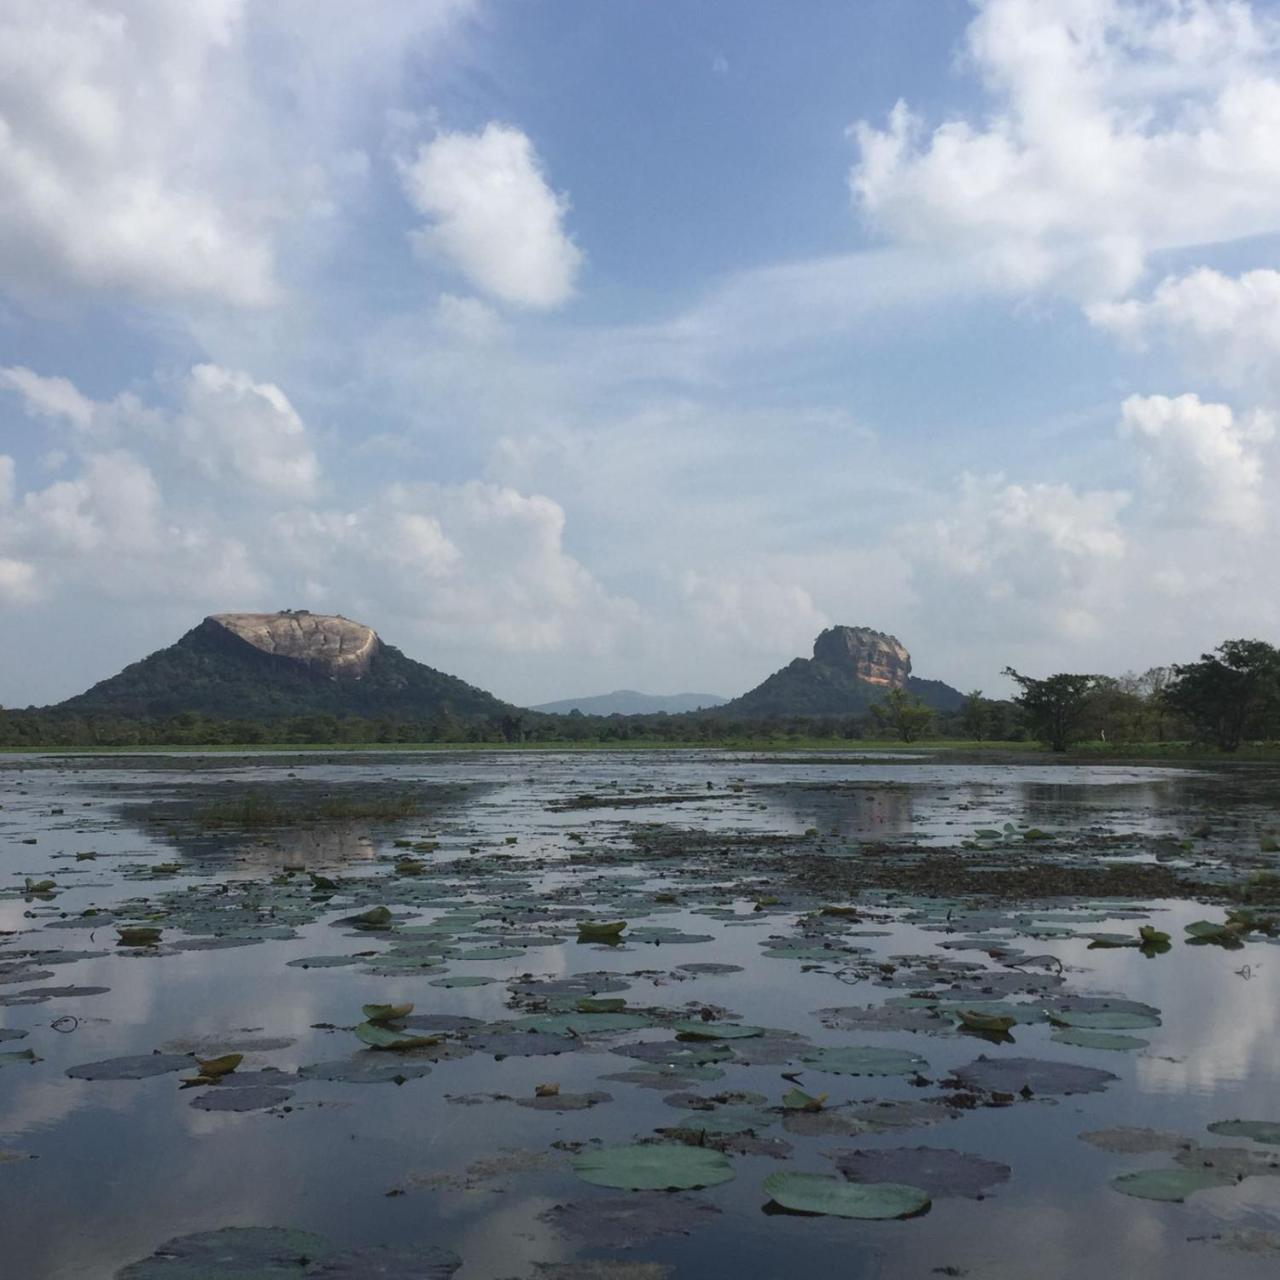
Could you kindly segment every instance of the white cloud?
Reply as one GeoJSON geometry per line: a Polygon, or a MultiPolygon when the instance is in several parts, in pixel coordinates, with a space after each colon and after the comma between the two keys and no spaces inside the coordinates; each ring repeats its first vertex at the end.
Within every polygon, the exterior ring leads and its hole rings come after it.
{"type": "Polygon", "coordinates": [[[883,129],[862,120],[851,131],[861,154],[849,177],[854,199],[871,225],[896,242],[975,259],[997,286],[1018,290],[1047,285],[1090,300],[1123,294],[1136,283],[1151,252],[1272,232],[1280,221],[1280,81],[1276,23],[1239,0],[977,0],[978,13],[967,32],[966,54],[994,102],[980,122],[955,118],[931,130],[901,101],[883,129]]]}
{"type": "Polygon", "coordinates": [[[531,140],[515,127],[490,122],[479,134],[442,132],[419,149],[415,158],[401,165],[405,191],[413,207],[431,221],[412,235],[415,245],[426,256],[440,256],[452,263],[479,289],[503,301],[528,308],[551,308],[570,298],[583,255],[562,227],[569,200],[549,187],[531,140]]]}
{"type": "Polygon", "coordinates": [[[316,492],[320,469],[302,421],[282,391],[271,383],[255,383],[247,374],[204,363],[193,368],[185,388],[184,404],[177,426],[193,457],[212,479],[229,475],[270,496],[300,499],[311,497],[316,492]]]}
{"type": "Polygon", "coordinates": [[[0,368],[0,388],[7,388],[21,393],[27,413],[35,418],[62,419],[83,430],[92,426],[94,403],[82,394],[68,379],[60,377],[43,377],[22,366],[0,368]]]}
{"type": "Polygon", "coordinates": [[[701,641],[736,650],[738,654],[807,655],[817,634],[832,623],[830,618],[816,605],[808,590],[796,582],[761,576],[719,576],[688,569],[680,578],[680,589],[701,641]]]}
{"type": "Polygon", "coordinates": [[[383,0],[356,6],[283,0],[9,0],[0,10],[0,287],[42,303],[51,292],[119,292],[166,304],[217,303],[259,308],[283,297],[281,259],[305,253],[306,228],[316,239],[369,169],[360,131],[395,89],[410,57],[421,70],[422,57],[473,8],[470,0],[383,0]]]}
{"type": "Polygon", "coordinates": [[[1259,394],[1280,397],[1280,272],[1268,269],[1251,270],[1233,278],[1205,267],[1180,276],[1163,279],[1149,298],[1099,304],[1088,311],[1093,322],[1140,350],[1155,342],[1169,344],[1183,359],[1221,384],[1259,394]]]}
{"type": "Polygon", "coordinates": [[[479,345],[490,343],[503,333],[503,322],[495,311],[477,298],[460,296],[444,292],[437,300],[435,315],[437,327],[446,336],[479,345]]]}
{"type": "Polygon", "coordinates": [[[1129,397],[1122,406],[1121,431],[1140,452],[1144,486],[1151,508],[1175,523],[1207,522],[1245,530],[1257,529],[1264,518],[1263,467],[1258,447],[1273,438],[1273,423],[1267,414],[1255,414],[1240,424],[1228,405],[1205,403],[1192,393],[1172,398],[1160,395],[1129,397]]]}
{"type": "Polygon", "coordinates": [[[0,274],[28,291],[46,282],[134,290],[147,295],[199,295],[252,306],[272,300],[276,292],[271,247],[258,220],[219,189],[207,119],[225,123],[226,95],[240,87],[222,73],[243,35],[243,0],[190,0],[178,8],[162,0],[13,0],[0,18],[0,241],[0,274]]]}
{"type": "Polygon", "coordinates": [[[38,598],[36,567],[26,562],[8,557],[0,557],[0,599],[6,603],[16,605],[31,602],[38,598]]]}

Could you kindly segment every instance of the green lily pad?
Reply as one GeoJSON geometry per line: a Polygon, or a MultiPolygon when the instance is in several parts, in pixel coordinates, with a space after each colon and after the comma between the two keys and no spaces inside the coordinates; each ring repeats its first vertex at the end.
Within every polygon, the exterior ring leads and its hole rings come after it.
{"type": "Polygon", "coordinates": [[[761,1036],[765,1033],[762,1027],[722,1022],[681,1021],[674,1024],[677,1039],[681,1041],[747,1039],[761,1036]]]}
{"type": "Polygon", "coordinates": [[[1212,1123],[1207,1126],[1209,1132],[1221,1136],[1242,1137],[1270,1145],[1280,1145],[1280,1122],[1241,1120],[1237,1119],[1212,1123]]]}
{"type": "Polygon", "coordinates": [[[897,1183],[850,1183],[832,1176],[803,1173],[779,1172],[765,1178],[762,1189],[778,1205],[794,1212],[870,1220],[883,1220],[908,1217],[926,1210],[931,1202],[927,1193],[919,1188],[897,1183]]]}
{"type": "Polygon", "coordinates": [[[644,1015],[632,1013],[603,1013],[595,1014],[567,1013],[562,1014],[532,1015],[518,1019],[511,1025],[522,1030],[554,1035],[580,1035],[615,1033],[645,1028],[652,1026],[652,1020],[644,1015]]]}
{"type": "Polygon", "coordinates": [[[358,1025],[354,1030],[355,1035],[364,1043],[377,1050],[403,1051],[430,1045],[438,1042],[439,1037],[407,1034],[374,1022],[365,1022],[358,1025]]]}
{"type": "Polygon", "coordinates": [[[1161,1025],[1160,1017],[1127,1010],[1050,1010],[1047,1014],[1048,1019],[1057,1026],[1104,1031],[1117,1031],[1154,1028],[1161,1025]]]}
{"type": "Polygon", "coordinates": [[[734,1175],[733,1166],[726,1156],[709,1148],[667,1144],[648,1144],[605,1148],[584,1153],[574,1158],[571,1167],[580,1178],[592,1184],[626,1190],[685,1190],[717,1185],[731,1180],[734,1175]]]}
{"type": "Polygon", "coordinates": [[[430,1074],[432,1068],[429,1062],[366,1049],[349,1058],[301,1066],[297,1072],[301,1079],[359,1084],[393,1083],[398,1084],[430,1074]]]}
{"type": "Polygon", "coordinates": [[[383,1024],[403,1019],[413,1012],[414,1006],[412,1001],[400,1004],[383,1004],[371,1003],[362,1006],[362,1011],[367,1021],[376,1024],[383,1024]]]}
{"type": "Polygon", "coordinates": [[[833,1074],[867,1076],[887,1076],[911,1074],[929,1066],[925,1059],[908,1051],[888,1048],[849,1046],[845,1047],[813,1049],[801,1061],[817,1070],[833,1074]]]}
{"type": "Polygon", "coordinates": [[[1188,1196],[1198,1191],[1232,1184],[1234,1179],[1222,1173],[1208,1169],[1169,1168],[1138,1171],[1122,1175],[1111,1180],[1112,1188],[1132,1197],[1160,1201],[1181,1202],[1188,1196]]]}
{"type": "Polygon", "coordinates": [[[494,983],[497,979],[488,976],[472,975],[451,975],[444,977],[432,979],[429,984],[434,987],[447,989],[477,987],[494,983]]]}
{"type": "Polygon", "coordinates": [[[1090,1049],[1117,1051],[1131,1051],[1147,1047],[1150,1043],[1144,1038],[1085,1028],[1063,1027],[1055,1029],[1051,1036],[1052,1042],[1090,1049]]]}

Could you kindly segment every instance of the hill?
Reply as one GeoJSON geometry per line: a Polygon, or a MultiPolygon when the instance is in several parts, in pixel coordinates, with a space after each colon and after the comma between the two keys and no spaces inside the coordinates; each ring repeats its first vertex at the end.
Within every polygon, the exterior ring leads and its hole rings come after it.
{"type": "Polygon", "coordinates": [[[535,712],[564,715],[576,711],[584,715],[608,716],[613,715],[629,715],[678,714],[722,706],[726,700],[716,695],[691,693],[668,695],[651,695],[632,690],[617,690],[606,694],[561,700],[530,707],[535,712]]]}
{"type": "Polygon", "coordinates": [[[312,714],[390,716],[400,720],[425,719],[446,713],[465,720],[507,715],[515,710],[483,690],[415,661],[381,640],[371,628],[344,618],[301,611],[284,611],[273,614],[221,614],[208,617],[177,641],[51,709],[65,713],[161,717],[193,711],[212,717],[263,719],[312,714]]]}
{"type": "Polygon", "coordinates": [[[746,718],[855,715],[864,713],[892,689],[903,689],[922,698],[928,705],[939,711],[957,710],[963,703],[963,693],[939,681],[912,676],[910,654],[897,638],[869,628],[837,626],[822,632],[815,641],[812,658],[797,658],[750,691],[718,708],[718,714],[746,718]]]}

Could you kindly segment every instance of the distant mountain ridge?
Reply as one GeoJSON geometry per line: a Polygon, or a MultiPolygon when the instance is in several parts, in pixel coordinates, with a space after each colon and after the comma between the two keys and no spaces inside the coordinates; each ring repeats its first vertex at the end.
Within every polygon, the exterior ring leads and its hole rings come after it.
{"type": "Polygon", "coordinates": [[[668,695],[651,695],[632,690],[617,690],[607,694],[567,699],[536,705],[528,709],[536,712],[552,714],[568,714],[577,711],[584,715],[649,715],[663,713],[678,714],[719,707],[727,700],[717,695],[691,693],[668,695]]]}
{"type": "Polygon", "coordinates": [[[911,674],[911,657],[897,637],[865,627],[836,626],[823,631],[814,642],[813,658],[797,658],[753,689],[719,708],[718,714],[743,718],[861,715],[893,689],[904,689],[938,711],[954,711],[963,704],[964,694],[941,681],[917,678],[911,674]]]}
{"type": "Polygon", "coordinates": [[[446,713],[462,719],[509,715],[517,710],[481,689],[411,659],[381,640],[371,628],[342,617],[287,610],[272,614],[212,614],[177,641],[51,709],[70,713],[165,717],[190,712],[224,718],[267,718],[321,714],[427,719],[446,713]]]}

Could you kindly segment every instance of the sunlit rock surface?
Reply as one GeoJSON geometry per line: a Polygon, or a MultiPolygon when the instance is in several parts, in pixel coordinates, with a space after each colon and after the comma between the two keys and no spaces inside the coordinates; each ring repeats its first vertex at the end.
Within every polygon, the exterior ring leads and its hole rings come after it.
{"type": "Polygon", "coordinates": [[[285,611],[276,613],[229,613],[212,615],[205,621],[219,626],[265,653],[301,661],[335,675],[358,677],[365,673],[380,643],[377,635],[371,628],[340,616],[316,614],[305,611],[285,611]]]}

